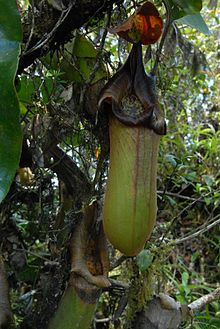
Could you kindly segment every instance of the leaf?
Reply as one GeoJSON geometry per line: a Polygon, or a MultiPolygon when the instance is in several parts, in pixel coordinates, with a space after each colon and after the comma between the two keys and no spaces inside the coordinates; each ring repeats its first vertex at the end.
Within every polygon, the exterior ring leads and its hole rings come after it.
{"type": "Polygon", "coordinates": [[[189,286],[188,285],[189,276],[188,272],[183,272],[182,275],[182,285],[185,287],[189,286]]]}
{"type": "Polygon", "coordinates": [[[97,63],[98,52],[91,42],[83,36],[77,33],[73,41],[66,43],[64,51],[61,57],[54,53],[52,58],[48,55],[44,57],[42,61],[45,66],[50,69],[60,70],[62,74],[61,77],[63,80],[67,80],[67,82],[76,82],[83,83],[90,79],[91,74],[94,74],[94,77],[91,83],[94,83],[106,77],[107,74],[103,61],[100,61],[100,65],[94,70],[97,63]]]}
{"type": "MultiPolygon", "coordinates": [[[[190,16],[197,14],[199,15],[200,10],[201,12],[202,6],[202,1],[200,0],[182,0],[168,0],[170,5],[171,13],[171,18],[173,21],[178,20],[183,17],[190,16]]],[[[190,25],[191,24],[185,23],[186,24],[190,25]]]]}
{"type": "Polygon", "coordinates": [[[149,45],[157,42],[161,35],[163,27],[163,22],[156,7],[150,2],[145,2],[141,7],[137,9],[135,13],[124,22],[115,28],[108,30],[112,33],[117,33],[121,37],[128,41],[134,43],[138,43],[140,40],[143,45],[149,45]]]}
{"type": "Polygon", "coordinates": [[[90,41],[86,38],[78,33],[77,33],[72,46],[72,52],[75,56],[79,57],[96,58],[98,53],[98,52],[90,41]]]}
{"type": "Polygon", "coordinates": [[[33,105],[33,101],[37,93],[41,93],[44,103],[47,103],[52,92],[54,88],[54,80],[52,76],[47,76],[42,80],[39,76],[35,76],[30,79],[28,76],[22,76],[19,81],[19,90],[17,87],[17,94],[20,102],[24,104],[28,104],[33,105]]]}
{"type": "Polygon", "coordinates": [[[170,163],[172,166],[173,167],[175,168],[177,166],[177,162],[174,155],[172,154],[166,154],[165,157],[166,162],[170,163]]]}
{"type": "Polygon", "coordinates": [[[177,20],[177,22],[188,25],[193,28],[195,28],[202,33],[206,35],[211,35],[211,32],[205,22],[201,14],[199,13],[198,13],[194,15],[188,15],[177,20]]]}
{"type": "Polygon", "coordinates": [[[151,265],[153,260],[153,256],[149,250],[143,250],[137,255],[136,260],[136,262],[140,270],[141,271],[143,272],[144,271],[151,265]]]}
{"type": "Polygon", "coordinates": [[[211,187],[212,186],[214,182],[214,178],[210,175],[203,175],[202,177],[205,182],[207,185],[207,186],[211,187]]]}
{"type": "Polygon", "coordinates": [[[39,267],[38,266],[26,265],[24,269],[23,269],[17,273],[17,276],[20,281],[30,282],[32,283],[37,280],[36,279],[38,275],[39,271],[39,267]]]}
{"type": "Polygon", "coordinates": [[[173,0],[173,2],[177,4],[179,7],[183,9],[186,14],[194,14],[200,12],[202,8],[202,0],[173,0]]]}
{"type": "Polygon", "coordinates": [[[18,58],[20,50],[20,45],[22,37],[20,17],[17,9],[16,0],[8,1],[0,0],[1,9],[0,16],[0,86],[1,92],[0,115],[0,196],[0,202],[3,200],[9,189],[15,174],[16,169],[18,165],[20,155],[22,138],[21,134],[21,130],[19,122],[19,105],[14,85],[14,81],[18,63],[18,58]]]}
{"type": "Polygon", "coordinates": [[[29,79],[28,76],[25,75],[21,77],[19,81],[19,90],[17,87],[17,94],[20,102],[21,102],[25,104],[32,104],[33,102],[33,98],[32,100],[35,90],[35,86],[33,80],[34,79],[29,79]]]}
{"type": "Polygon", "coordinates": [[[89,304],[82,301],[78,296],[76,292],[72,286],[68,286],[64,293],[64,294],[53,317],[52,318],[49,323],[49,329],[66,329],[75,328],[82,329],[89,328],[93,318],[96,307],[96,303],[91,303],[89,304]]]}

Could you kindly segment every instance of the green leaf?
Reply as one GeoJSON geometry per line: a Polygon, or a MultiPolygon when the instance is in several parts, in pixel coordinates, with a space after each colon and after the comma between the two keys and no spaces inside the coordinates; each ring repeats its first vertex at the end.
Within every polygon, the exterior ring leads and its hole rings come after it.
{"type": "Polygon", "coordinates": [[[95,302],[89,304],[80,299],[73,287],[69,285],[65,291],[63,296],[61,299],[57,309],[54,315],[49,323],[49,329],[65,329],[76,328],[81,329],[90,328],[90,327],[96,306],[95,302]]]}
{"type": "Polygon", "coordinates": [[[86,38],[78,33],[77,34],[74,40],[73,45],[72,53],[78,57],[96,58],[96,57],[98,53],[97,51],[91,42],[86,38]]]}
{"type": "Polygon", "coordinates": [[[213,185],[214,181],[214,180],[213,176],[209,175],[203,175],[202,177],[205,182],[207,185],[207,186],[211,187],[213,185]]]}
{"type": "Polygon", "coordinates": [[[189,286],[188,285],[189,276],[188,272],[183,272],[182,275],[182,285],[185,287],[189,286]]]}
{"type": "Polygon", "coordinates": [[[199,13],[202,8],[202,1],[200,0],[182,0],[168,0],[169,2],[170,7],[171,11],[171,17],[173,21],[178,19],[184,16],[199,13]]]}
{"type": "Polygon", "coordinates": [[[165,161],[171,164],[173,168],[174,166],[174,169],[177,165],[177,161],[176,163],[175,156],[172,154],[169,154],[165,155],[165,161]]]}
{"type": "Polygon", "coordinates": [[[3,200],[9,189],[15,174],[16,169],[18,165],[20,155],[22,135],[21,134],[21,130],[19,122],[19,105],[14,85],[14,81],[18,63],[18,58],[20,50],[20,44],[22,39],[21,24],[20,18],[15,0],[8,1],[0,0],[0,9],[1,7],[0,16],[0,88],[1,92],[0,113],[0,194],[0,202],[3,200]]]}
{"type": "Polygon", "coordinates": [[[32,104],[33,102],[33,96],[37,87],[35,88],[35,80],[33,83],[33,79],[29,79],[29,77],[25,75],[21,77],[19,81],[19,90],[17,90],[17,94],[20,102],[21,102],[25,104],[32,104]]]}
{"type": "Polygon", "coordinates": [[[151,265],[153,260],[153,256],[149,250],[143,250],[137,255],[136,260],[136,262],[140,270],[140,271],[144,271],[151,265]]]}
{"type": "Polygon", "coordinates": [[[43,64],[50,69],[52,68],[58,70],[62,73],[61,78],[69,82],[76,82],[83,83],[89,80],[91,75],[95,75],[91,83],[94,83],[105,77],[107,73],[104,65],[102,61],[100,61],[100,65],[95,70],[95,66],[97,63],[97,58],[98,52],[90,41],[83,36],[77,33],[73,41],[67,43],[64,50],[63,55],[58,58],[56,52],[51,59],[49,55],[43,58],[43,64]]]}
{"type": "Polygon", "coordinates": [[[36,278],[39,272],[39,267],[35,266],[33,266],[27,265],[23,270],[18,272],[17,274],[17,278],[21,281],[29,282],[34,283],[32,282],[36,281],[36,278]]]}
{"type": "Polygon", "coordinates": [[[209,29],[200,13],[199,13],[192,15],[188,15],[177,20],[177,22],[182,23],[180,24],[185,24],[193,28],[195,28],[202,33],[206,35],[211,35],[211,31],[209,29]]]}
{"type": "Polygon", "coordinates": [[[173,2],[179,6],[179,7],[183,9],[185,13],[191,15],[189,14],[194,14],[200,12],[202,8],[202,0],[173,0],[173,2]]]}

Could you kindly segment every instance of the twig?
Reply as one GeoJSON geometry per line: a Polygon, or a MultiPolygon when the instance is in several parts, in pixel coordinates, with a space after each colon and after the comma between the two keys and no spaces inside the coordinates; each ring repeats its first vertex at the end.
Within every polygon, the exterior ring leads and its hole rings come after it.
{"type": "Polygon", "coordinates": [[[214,221],[215,219],[215,221],[205,227],[204,227],[201,229],[200,229],[192,234],[189,235],[184,237],[185,238],[180,239],[175,241],[175,244],[179,244],[185,242],[187,240],[192,239],[206,232],[215,226],[220,223],[220,214],[216,215],[213,219],[214,221]]]}
{"type": "MultiPolygon", "coordinates": [[[[209,192],[204,195],[200,197],[197,200],[196,198],[184,197],[185,198],[190,198],[189,200],[191,201],[192,199],[192,202],[180,211],[180,213],[173,218],[170,223],[169,226],[166,231],[163,235],[161,239],[160,238],[160,242],[159,246],[161,245],[164,240],[177,219],[187,210],[189,209],[194,205],[199,202],[206,202],[202,200],[207,196],[208,196],[213,192],[209,192]]],[[[179,198],[184,196],[178,195],[180,194],[176,194],[172,196],[180,197],[179,198]]],[[[164,191],[158,191],[158,195],[159,194],[161,193],[163,196],[164,191]]],[[[170,193],[170,196],[172,192],[166,192],[165,194],[169,195],[170,193]]],[[[219,191],[219,190],[220,189],[216,190],[219,191]]]]}
{"type": "Polygon", "coordinates": [[[23,53],[27,53],[26,52],[28,48],[33,35],[35,23],[35,17],[34,12],[35,4],[34,0],[32,0],[31,10],[32,12],[32,17],[31,30],[26,44],[24,49],[23,53]]]}
{"type": "Polygon", "coordinates": [[[128,293],[126,293],[122,295],[119,301],[117,309],[115,311],[113,318],[113,322],[117,322],[121,316],[127,305],[128,301],[128,293]]]}
{"type": "Polygon", "coordinates": [[[157,72],[158,67],[160,60],[160,58],[164,44],[166,38],[170,28],[172,22],[171,15],[170,5],[168,1],[167,0],[163,0],[163,3],[166,9],[167,18],[166,21],[163,34],[162,35],[161,39],[156,55],[156,59],[152,70],[151,73],[152,76],[155,76],[157,72]]]}
{"type": "Polygon", "coordinates": [[[87,28],[91,22],[94,18],[95,17],[99,14],[99,11],[100,13],[102,9],[105,8],[106,4],[106,1],[104,1],[102,5],[101,4],[101,8],[100,6],[96,11],[89,19],[84,27],[86,30],[87,28]]]}
{"type": "Polygon", "coordinates": [[[94,66],[93,70],[90,75],[88,80],[85,83],[84,87],[81,92],[80,99],[80,106],[83,106],[84,101],[84,97],[88,86],[93,80],[98,69],[100,65],[100,61],[102,58],[102,51],[104,47],[106,37],[108,32],[108,28],[110,24],[111,18],[112,7],[108,10],[107,19],[105,27],[100,44],[99,50],[98,54],[96,58],[96,62],[94,66]]]}
{"type": "Polygon", "coordinates": [[[45,261],[46,263],[47,261],[47,264],[51,265],[56,266],[60,265],[60,263],[55,261],[51,261],[51,260],[45,257],[40,255],[40,254],[33,252],[32,251],[19,248],[15,250],[20,251],[22,251],[26,253],[36,257],[45,261]]]}
{"type": "Polygon", "coordinates": [[[165,183],[164,189],[162,195],[162,200],[163,200],[165,193],[166,195],[167,189],[169,185],[172,180],[172,178],[176,172],[178,167],[178,164],[176,163],[175,167],[174,167],[172,172],[169,176],[165,183]]]}
{"type": "Polygon", "coordinates": [[[111,263],[110,270],[110,271],[122,264],[122,262],[124,262],[127,258],[127,256],[123,255],[121,256],[114,261],[112,265],[111,263]]]}
{"type": "Polygon", "coordinates": [[[160,191],[157,191],[157,193],[163,196],[164,195],[166,195],[176,197],[180,199],[191,201],[199,202],[204,203],[205,203],[205,199],[204,201],[201,197],[199,198],[195,198],[187,196],[182,195],[177,193],[162,191],[158,190],[160,191]]]}
{"type": "Polygon", "coordinates": [[[220,299],[220,287],[219,287],[212,292],[206,295],[205,295],[189,304],[188,305],[189,310],[190,308],[190,314],[191,312],[193,316],[193,314],[194,312],[203,308],[208,304],[216,300],[220,299]]]}
{"type": "Polygon", "coordinates": [[[129,284],[127,284],[123,282],[109,278],[109,280],[111,284],[111,286],[107,288],[108,290],[115,289],[123,290],[127,291],[129,288],[130,287],[129,284]]]}
{"type": "Polygon", "coordinates": [[[58,21],[52,30],[48,33],[38,42],[31,48],[23,53],[22,56],[25,56],[35,51],[40,48],[41,48],[52,38],[56,31],[64,21],[68,15],[71,10],[73,6],[73,4],[71,4],[66,10],[62,11],[62,13],[58,21]]]}
{"type": "Polygon", "coordinates": [[[203,198],[201,196],[200,198],[195,200],[195,201],[192,202],[180,211],[177,216],[174,217],[171,221],[167,229],[164,233],[160,241],[159,246],[163,243],[164,239],[166,238],[168,234],[171,229],[171,228],[179,217],[187,210],[193,206],[195,204],[203,198]]]}
{"type": "Polygon", "coordinates": [[[103,323],[110,322],[110,318],[105,318],[97,319],[99,318],[94,318],[94,321],[97,323],[103,323]]]}

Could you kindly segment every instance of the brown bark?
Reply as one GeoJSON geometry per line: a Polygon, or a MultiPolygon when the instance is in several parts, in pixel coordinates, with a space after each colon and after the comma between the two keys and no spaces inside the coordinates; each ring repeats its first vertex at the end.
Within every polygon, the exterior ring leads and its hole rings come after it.
{"type": "Polygon", "coordinates": [[[9,324],[11,321],[11,315],[9,297],[9,289],[6,277],[6,275],[3,261],[2,260],[0,256],[0,328],[7,328],[9,324]]]}
{"type": "Polygon", "coordinates": [[[193,316],[193,313],[203,308],[208,304],[214,301],[219,299],[220,295],[220,288],[217,288],[212,292],[204,296],[187,305],[182,305],[166,294],[160,293],[158,298],[157,296],[149,302],[146,309],[141,311],[136,314],[136,317],[134,322],[133,329],[178,329],[182,321],[185,321],[188,317],[193,316]]]}
{"type": "Polygon", "coordinates": [[[53,171],[58,175],[59,180],[63,181],[68,191],[73,197],[77,201],[83,202],[87,201],[91,195],[91,186],[89,182],[86,177],[71,158],[61,149],[57,146],[49,148],[47,152],[47,156],[53,157],[54,163],[50,166],[53,171]]]}

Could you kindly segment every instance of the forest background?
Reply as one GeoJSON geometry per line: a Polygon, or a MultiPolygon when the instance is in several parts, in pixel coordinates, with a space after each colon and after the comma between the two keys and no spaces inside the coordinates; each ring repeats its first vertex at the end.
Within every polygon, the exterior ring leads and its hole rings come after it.
{"type": "MultiPolygon", "coordinates": [[[[46,328],[66,287],[70,272],[69,240],[75,225],[82,216],[82,208],[96,200],[100,206],[103,200],[108,172],[109,155],[108,123],[105,115],[97,115],[97,105],[100,92],[107,81],[125,61],[131,48],[129,43],[109,32],[109,27],[114,27],[131,15],[142,1],[61,1],[17,0],[17,7],[20,15],[1,0],[4,15],[0,15],[0,33],[6,33],[8,44],[1,41],[0,60],[0,80],[2,95],[0,126],[4,127],[1,132],[0,157],[0,199],[0,250],[5,266],[10,289],[10,299],[13,321],[10,328],[46,328]],[[13,56],[6,55],[9,48],[13,56]]],[[[164,292],[185,306],[219,288],[220,254],[220,128],[219,124],[220,114],[220,37],[219,4],[217,0],[203,1],[172,1],[167,2],[176,6],[175,19],[166,38],[159,62],[156,84],[160,104],[165,114],[167,125],[167,134],[161,138],[158,161],[157,195],[158,199],[157,222],[150,240],[140,254],[132,258],[123,256],[109,245],[111,288],[103,290],[92,320],[92,328],[135,328],[132,322],[152,297],[164,292]]],[[[181,323],[181,328],[220,328],[220,304],[216,298],[181,323]]],[[[158,44],[143,48],[145,68],[149,73],[157,57],[158,44]]],[[[153,1],[165,23],[167,15],[163,1],[153,1]]]]}

